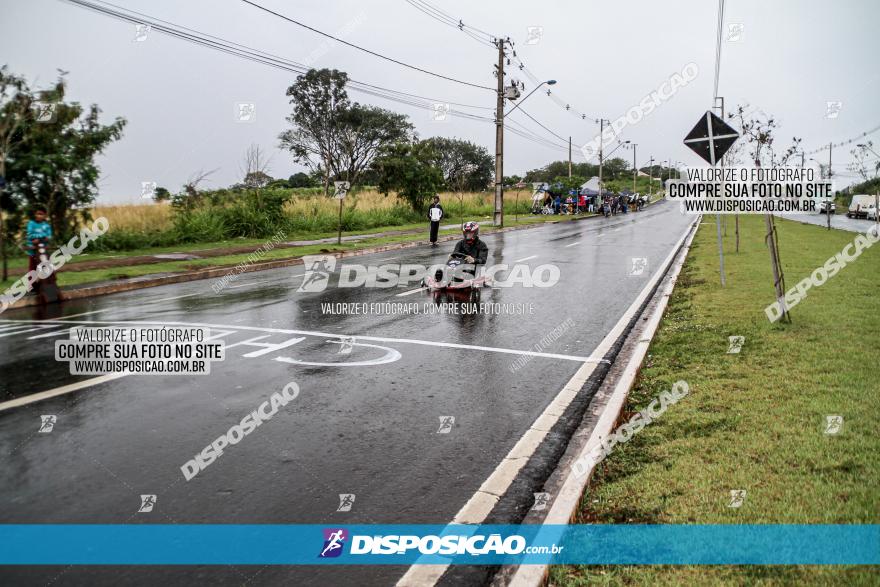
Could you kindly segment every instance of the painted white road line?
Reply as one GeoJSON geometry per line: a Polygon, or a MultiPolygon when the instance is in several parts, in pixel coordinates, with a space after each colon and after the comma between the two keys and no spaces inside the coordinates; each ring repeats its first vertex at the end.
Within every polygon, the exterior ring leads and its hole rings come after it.
{"type": "Polygon", "coordinates": [[[150,302],[154,304],[163,302],[168,301],[201,295],[204,295],[205,292],[197,292],[195,293],[187,294],[183,295],[164,298],[150,302]]]}
{"type": "Polygon", "coordinates": [[[420,287],[418,288],[397,294],[396,295],[395,297],[401,297],[411,295],[422,291],[426,288],[420,287]]]}
{"type": "MultiPolygon", "coordinates": [[[[593,363],[602,362],[602,355],[580,356],[538,352],[534,351],[444,342],[414,339],[370,336],[355,334],[329,333],[325,332],[233,325],[171,321],[117,320],[119,321],[84,321],[80,323],[89,325],[93,327],[103,325],[119,325],[134,326],[138,325],[198,327],[212,329],[228,329],[234,331],[251,331],[289,335],[312,336],[337,339],[343,337],[363,341],[408,344],[468,350],[474,350],[506,354],[531,356],[535,357],[593,363]]],[[[10,320],[5,323],[33,324],[33,321],[17,320],[10,320]]]]}
{"type": "Polygon", "coordinates": [[[62,395],[75,391],[127,376],[130,373],[116,373],[101,376],[37,393],[0,403],[0,411],[4,411],[10,409],[26,405],[62,395]]]}
{"type": "Polygon", "coordinates": [[[40,325],[35,323],[36,325],[35,327],[31,328],[19,326],[20,327],[7,327],[2,329],[2,333],[0,333],[0,338],[21,334],[47,329],[51,329],[55,327],[55,325],[40,325]]]}
{"type": "Polygon", "coordinates": [[[577,245],[581,243],[581,241],[578,241],[567,245],[566,244],[564,248],[572,247],[577,245]]]}
{"type": "Polygon", "coordinates": [[[520,259],[515,260],[514,263],[518,263],[530,260],[536,258],[537,258],[538,255],[534,255],[520,259]]]}
{"type": "Polygon", "coordinates": [[[56,320],[65,320],[71,318],[94,314],[101,313],[108,311],[108,309],[102,309],[74,314],[55,319],[56,320]]]}
{"type": "MultiPolygon", "coordinates": [[[[499,500],[506,492],[522,468],[540,446],[547,434],[561,417],[596,368],[596,362],[585,362],[545,409],[463,507],[459,511],[449,524],[482,524],[499,500]]],[[[692,222],[639,294],[593,352],[593,356],[604,357],[623,332],[630,321],[650,294],[655,285],[662,279],[665,268],[674,258],[693,226],[692,222]]],[[[412,565],[396,585],[402,587],[434,585],[442,575],[448,565],[412,565]]]]}
{"type": "Polygon", "coordinates": [[[226,286],[230,289],[233,289],[247,287],[254,286],[259,284],[259,282],[251,282],[249,283],[242,284],[236,285],[232,285],[226,286]]]}

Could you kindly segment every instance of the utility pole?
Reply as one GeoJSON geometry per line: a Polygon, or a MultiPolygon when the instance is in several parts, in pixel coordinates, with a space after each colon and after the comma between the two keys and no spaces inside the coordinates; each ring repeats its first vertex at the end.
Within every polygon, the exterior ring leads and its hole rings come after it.
{"type": "Polygon", "coordinates": [[[636,191],[636,179],[637,173],[636,154],[636,150],[637,144],[632,142],[633,150],[633,193],[637,192],[636,191]]]}
{"type": "Polygon", "coordinates": [[[652,155],[650,158],[649,175],[649,202],[652,197],[653,193],[653,163],[654,159],[652,155]]]}
{"type": "Polygon", "coordinates": [[[568,174],[569,180],[572,176],[572,139],[570,135],[569,139],[568,160],[568,174]]]}
{"type": "MultiPolygon", "coordinates": [[[[832,143],[829,143],[829,151],[828,174],[828,179],[832,179],[832,143]]],[[[831,230],[831,201],[826,206],[826,210],[827,230],[831,230]]],[[[832,202],[833,200],[833,193],[832,195],[832,202]]]]}
{"type": "MultiPolygon", "coordinates": [[[[721,223],[721,215],[716,213],[716,229],[719,258],[720,281],[722,287],[726,287],[726,280],[724,262],[723,241],[721,223]]],[[[718,102],[720,99],[720,109],[721,119],[724,120],[724,98],[716,96],[713,108],[718,108],[718,102]]],[[[724,164],[723,157],[722,157],[719,165],[723,168],[724,164]]],[[[724,189],[723,174],[722,174],[722,193],[724,189]]]]}
{"type": "Polygon", "coordinates": [[[598,122],[600,123],[600,132],[599,139],[600,137],[599,152],[599,201],[601,201],[604,195],[603,184],[603,165],[604,123],[610,121],[600,118],[598,122]]]}
{"type": "Polygon", "coordinates": [[[499,37],[496,42],[498,50],[498,62],[496,71],[497,79],[496,120],[496,145],[495,168],[495,204],[493,224],[498,227],[503,227],[503,132],[504,110],[504,70],[505,56],[504,47],[506,40],[499,37]]]}

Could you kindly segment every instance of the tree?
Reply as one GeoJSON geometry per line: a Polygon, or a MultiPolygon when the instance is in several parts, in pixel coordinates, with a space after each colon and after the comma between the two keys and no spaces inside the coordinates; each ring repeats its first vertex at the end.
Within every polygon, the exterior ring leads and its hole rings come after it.
{"type": "MultiPolygon", "coordinates": [[[[792,145],[778,158],[774,146],[774,133],[778,126],[774,118],[759,111],[747,111],[748,105],[739,105],[736,111],[729,114],[729,118],[733,119],[739,123],[741,129],[740,134],[746,144],[745,149],[756,167],[774,167],[786,165],[788,161],[798,150],[801,139],[794,137],[792,145]]],[[[785,290],[784,275],[779,254],[778,239],[773,214],[765,212],[766,242],[770,253],[774,284],[777,300],[784,299],[785,290]]],[[[791,321],[790,311],[783,305],[781,317],[791,321]]]]}
{"type": "Polygon", "coordinates": [[[307,173],[299,172],[292,175],[288,178],[288,186],[291,188],[314,187],[314,183],[311,177],[307,173]]]}
{"type": "Polygon", "coordinates": [[[171,195],[170,191],[163,187],[156,187],[153,194],[153,198],[155,202],[167,201],[171,199],[171,195]]]}
{"type": "Polygon", "coordinates": [[[88,205],[94,201],[100,172],[94,158],[121,136],[126,120],[119,118],[107,126],[99,122],[100,110],[96,104],[86,108],[76,102],[65,103],[66,84],[63,72],[51,88],[33,92],[22,78],[9,74],[4,67],[0,81],[2,100],[1,109],[6,134],[14,127],[3,142],[0,164],[7,183],[4,207],[12,216],[9,227],[13,231],[19,226],[25,209],[39,204],[47,208],[50,223],[58,240],[66,240],[89,215],[88,205]],[[18,123],[11,123],[9,117],[18,116],[18,123]]]}
{"type": "Polygon", "coordinates": [[[378,107],[366,106],[356,103],[342,110],[338,123],[339,131],[339,146],[337,164],[333,170],[334,179],[349,181],[352,184],[359,183],[363,175],[370,167],[380,148],[384,145],[404,141],[408,141],[412,138],[413,126],[405,115],[392,112],[378,107]]]}
{"type": "Polygon", "coordinates": [[[258,189],[264,187],[274,179],[268,174],[269,166],[269,161],[265,156],[260,146],[256,144],[251,144],[245,152],[241,168],[243,186],[247,189],[258,189]]]}
{"type": "Polygon", "coordinates": [[[615,158],[608,159],[603,162],[603,179],[607,178],[610,179],[615,179],[622,176],[631,174],[629,164],[625,159],[618,157],[613,157],[615,158]]]}
{"type": "Polygon", "coordinates": [[[382,145],[410,140],[413,128],[406,116],[376,107],[350,103],[346,90],[347,74],[334,70],[312,70],[297,77],[297,81],[286,91],[294,108],[293,114],[286,119],[295,126],[280,135],[281,146],[291,151],[295,162],[305,165],[313,173],[319,173],[325,190],[328,195],[330,180],[343,180],[356,184],[369,168],[382,145]]]}
{"type": "Polygon", "coordinates": [[[409,203],[413,210],[419,213],[426,212],[428,201],[443,187],[443,175],[439,168],[434,165],[436,155],[426,142],[414,143],[399,142],[382,148],[372,165],[378,175],[378,190],[386,195],[391,191],[396,191],[399,196],[409,203]]]}
{"type": "Polygon", "coordinates": [[[295,127],[284,132],[280,136],[281,146],[289,150],[292,154],[294,161],[304,165],[313,172],[320,172],[325,190],[325,196],[329,194],[330,172],[338,166],[339,140],[338,122],[342,114],[349,106],[348,96],[344,88],[348,78],[346,72],[324,69],[319,70],[311,69],[306,74],[298,76],[295,83],[289,87],[286,93],[293,107],[293,113],[286,119],[295,127]]]}
{"type": "Polygon", "coordinates": [[[494,175],[494,160],[486,148],[469,141],[453,138],[433,137],[423,141],[434,153],[434,165],[441,170],[447,188],[458,192],[483,190],[492,182],[494,175]]]}
{"type": "Polygon", "coordinates": [[[869,140],[865,143],[859,144],[856,148],[851,150],[850,153],[853,159],[847,169],[856,173],[866,182],[880,175],[880,160],[872,161],[873,157],[873,142],[869,140]]]}

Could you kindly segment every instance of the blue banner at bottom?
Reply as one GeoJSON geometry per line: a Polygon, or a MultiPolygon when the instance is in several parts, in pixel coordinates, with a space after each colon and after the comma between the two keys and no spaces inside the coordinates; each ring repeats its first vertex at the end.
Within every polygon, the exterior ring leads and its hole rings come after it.
{"type": "Polygon", "coordinates": [[[880,525],[404,525],[0,525],[0,565],[196,565],[447,564],[460,565],[542,564],[789,565],[880,565],[880,525]]]}

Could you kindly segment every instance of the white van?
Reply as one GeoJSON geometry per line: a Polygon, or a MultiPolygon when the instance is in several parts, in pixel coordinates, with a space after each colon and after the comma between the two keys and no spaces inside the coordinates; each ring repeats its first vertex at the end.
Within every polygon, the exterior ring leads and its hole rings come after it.
{"type": "Polygon", "coordinates": [[[868,218],[869,216],[876,217],[876,210],[875,195],[853,195],[847,214],[847,217],[854,218],[868,218]]]}

